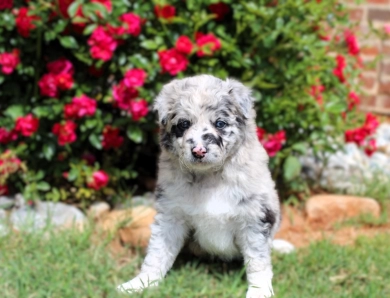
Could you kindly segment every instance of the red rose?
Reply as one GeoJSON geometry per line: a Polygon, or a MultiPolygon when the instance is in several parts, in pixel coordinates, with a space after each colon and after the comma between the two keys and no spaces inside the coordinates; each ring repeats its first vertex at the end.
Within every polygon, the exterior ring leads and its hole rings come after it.
{"type": "Polygon", "coordinates": [[[18,117],[16,120],[15,127],[15,131],[22,134],[23,136],[28,137],[35,133],[37,131],[39,124],[39,120],[40,119],[34,118],[32,114],[29,114],[23,117],[18,117]]]}
{"type": "Polygon", "coordinates": [[[93,189],[98,190],[104,187],[108,184],[109,180],[109,176],[108,175],[105,171],[101,170],[97,171],[95,171],[89,179],[88,183],[87,184],[88,187],[93,189]]]}
{"type": "Polygon", "coordinates": [[[130,106],[129,110],[132,116],[133,121],[137,121],[148,114],[148,104],[145,99],[141,99],[137,101],[134,100],[130,102],[130,106]]]}
{"type": "Polygon", "coordinates": [[[73,79],[72,75],[66,73],[62,73],[55,76],[56,87],[57,86],[59,90],[63,90],[63,91],[71,89],[73,85],[73,79]]]}
{"type": "Polygon", "coordinates": [[[40,94],[43,96],[54,97],[58,97],[58,94],[57,79],[56,75],[50,73],[42,76],[38,83],[40,90],[40,94]]]}
{"type": "Polygon", "coordinates": [[[33,21],[41,19],[39,17],[35,16],[29,16],[28,14],[29,12],[27,7],[21,7],[18,12],[15,21],[18,33],[23,37],[27,38],[28,36],[29,38],[30,32],[31,30],[36,28],[35,23],[34,25],[33,21]]]}
{"type": "Polygon", "coordinates": [[[119,84],[113,87],[113,95],[116,105],[121,109],[125,110],[129,110],[131,101],[138,96],[138,92],[135,88],[129,87],[126,86],[122,80],[119,84]]]}
{"type": "Polygon", "coordinates": [[[124,76],[123,83],[128,87],[142,87],[144,84],[147,74],[143,69],[136,69],[136,68],[127,71],[124,76]]]}
{"type": "Polygon", "coordinates": [[[175,49],[170,49],[168,50],[163,50],[158,52],[159,60],[162,71],[170,73],[171,75],[175,75],[180,72],[186,70],[188,63],[187,57],[185,56],[177,50],[175,49]]]}
{"type": "Polygon", "coordinates": [[[16,140],[18,136],[16,131],[14,130],[9,131],[4,128],[0,127],[0,144],[6,144],[12,141],[14,141],[16,140]]]}
{"type": "Polygon", "coordinates": [[[69,18],[68,9],[70,5],[75,1],[73,0],[58,0],[58,5],[60,12],[65,18],[69,18]]]}
{"type": "Polygon", "coordinates": [[[366,133],[370,135],[374,133],[379,125],[379,122],[375,116],[370,113],[367,113],[366,116],[365,122],[363,126],[363,128],[368,132],[366,133]]]}
{"type": "Polygon", "coordinates": [[[221,48],[221,44],[218,38],[216,38],[214,34],[210,33],[208,34],[204,34],[199,32],[197,33],[196,34],[196,43],[198,47],[197,56],[200,57],[207,56],[211,56],[213,53],[221,48]]]}
{"type": "Polygon", "coordinates": [[[68,120],[63,124],[58,123],[54,124],[54,125],[52,129],[52,133],[58,137],[58,144],[61,146],[72,143],[77,140],[77,136],[75,132],[77,125],[72,121],[68,120]]]}
{"type": "Polygon", "coordinates": [[[123,137],[119,135],[120,131],[119,128],[115,128],[109,125],[108,125],[104,127],[102,145],[103,149],[107,150],[111,148],[117,148],[121,146],[124,140],[124,138],[123,137]]]}
{"type": "Polygon", "coordinates": [[[93,32],[89,38],[87,44],[91,46],[90,51],[92,57],[96,59],[100,59],[104,61],[107,61],[111,59],[114,52],[118,44],[118,43],[112,36],[108,34],[102,26],[98,26],[93,32]]]}
{"type": "Polygon", "coordinates": [[[71,103],[66,105],[65,104],[64,110],[65,118],[81,118],[85,116],[92,116],[96,113],[97,104],[96,100],[89,97],[83,94],[79,97],[75,97],[73,98],[71,103]]]}
{"type": "Polygon", "coordinates": [[[286,140],[286,138],[285,131],[280,131],[274,134],[266,134],[265,130],[261,128],[257,128],[257,135],[264,148],[267,152],[270,157],[272,157],[276,155],[276,153],[280,151],[282,147],[286,140]]]}
{"type": "Polygon", "coordinates": [[[219,3],[215,3],[208,6],[208,8],[212,13],[217,15],[216,20],[219,21],[223,20],[223,19],[227,13],[228,14],[230,10],[230,7],[226,4],[222,2],[217,2],[219,3]]]}
{"type": "Polygon", "coordinates": [[[365,153],[369,156],[370,156],[374,153],[375,153],[377,149],[376,140],[374,139],[370,139],[364,149],[365,153]]]}
{"type": "Polygon", "coordinates": [[[155,15],[159,18],[170,19],[174,17],[176,12],[176,8],[174,6],[170,5],[163,5],[165,6],[156,5],[154,8],[155,15]]]}
{"type": "Polygon", "coordinates": [[[180,52],[184,54],[188,55],[192,52],[193,46],[192,42],[189,37],[185,36],[180,36],[177,40],[175,46],[176,49],[180,52]]]}
{"type": "Polygon", "coordinates": [[[357,128],[355,129],[347,130],[345,133],[345,141],[347,142],[351,142],[355,143],[360,146],[364,143],[365,138],[368,136],[367,131],[363,128],[357,128]]]}
{"type": "Polygon", "coordinates": [[[345,58],[341,55],[337,55],[336,57],[336,61],[337,63],[336,67],[333,71],[333,74],[337,77],[339,78],[340,82],[344,83],[345,81],[346,80],[343,72],[346,66],[346,62],[345,58]]]}
{"type": "Polygon", "coordinates": [[[119,19],[120,19],[121,23],[122,21],[125,25],[125,32],[133,36],[137,36],[140,34],[141,30],[142,21],[141,17],[133,13],[126,13],[122,15],[121,15],[119,19]]]}
{"type": "Polygon", "coordinates": [[[11,9],[13,6],[13,0],[1,0],[0,3],[0,10],[11,9]]]}
{"type": "Polygon", "coordinates": [[[9,190],[7,185],[1,185],[0,183],[0,196],[3,195],[7,195],[9,194],[9,190]]]}
{"type": "Polygon", "coordinates": [[[64,58],[60,58],[56,60],[48,63],[46,66],[49,72],[49,73],[56,74],[66,74],[73,75],[74,71],[72,63],[68,60],[64,58]]]}
{"type": "Polygon", "coordinates": [[[355,92],[351,91],[348,96],[348,110],[351,110],[356,106],[360,104],[360,99],[359,97],[355,92]]]}
{"type": "Polygon", "coordinates": [[[15,49],[11,52],[7,52],[0,54],[0,61],[1,69],[2,73],[7,75],[11,74],[20,62],[19,55],[19,51],[18,49],[15,49]]]}
{"type": "Polygon", "coordinates": [[[359,47],[356,36],[349,30],[346,30],[344,33],[345,42],[346,42],[348,49],[349,54],[354,56],[358,54],[359,52],[359,47]]]}
{"type": "Polygon", "coordinates": [[[256,132],[257,136],[260,142],[261,141],[262,141],[266,133],[267,132],[263,129],[259,127],[257,127],[256,132]]]}

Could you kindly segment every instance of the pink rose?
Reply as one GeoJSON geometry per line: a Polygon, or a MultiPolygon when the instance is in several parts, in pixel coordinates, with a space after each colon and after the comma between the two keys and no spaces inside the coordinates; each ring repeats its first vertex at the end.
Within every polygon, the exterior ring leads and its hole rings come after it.
{"type": "Polygon", "coordinates": [[[4,0],[0,1],[0,10],[11,9],[13,6],[13,0],[4,0]]]}
{"type": "Polygon", "coordinates": [[[94,190],[98,190],[104,187],[108,184],[109,180],[109,176],[108,175],[105,171],[101,170],[97,171],[95,171],[89,179],[88,183],[87,184],[88,187],[94,189],[94,190]]]}
{"type": "Polygon", "coordinates": [[[0,54],[0,61],[1,69],[2,73],[8,75],[12,73],[20,62],[19,55],[20,51],[17,49],[15,49],[11,52],[7,52],[0,54]]]}
{"type": "Polygon", "coordinates": [[[180,52],[184,54],[188,55],[192,52],[193,46],[192,42],[189,37],[185,36],[180,36],[177,40],[175,46],[176,49],[180,52]]]}
{"type": "Polygon", "coordinates": [[[141,99],[137,101],[134,100],[130,102],[130,106],[129,110],[132,116],[133,121],[137,121],[148,114],[148,104],[145,99],[141,99]]]}
{"type": "Polygon", "coordinates": [[[196,34],[196,43],[198,47],[197,56],[200,57],[207,56],[211,56],[213,53],[221,48],[221,43],[218,38],[216,38],[214,34],[210,33],[209,34],[205,34],[198,32],[196,34]]]}
{"type": "Polygon", "coordinates": [[[53,74],[49,73],[42,76],[38,83],[40,90],[40,94],[43,96],[54,97],[58,97],[57,77],[53,74]]]}
{"type": "Polygon", "coordinates": [[[49,72],[50,73],[58,75],[59,74],[64,74],[62,73],[73,75],[74,71],[72,63],[68,60],[64,58],[61,58],[54,61],[48,63],[46,66],[49,72]]]}
{"type": "Polygon", "coordinates": [[[88,96],[84,95],[84,94],[79,97],[75,97],[73,98],[71,103],[65,105],[64,110],[65,118],[74,118],[76,119],[81,118],[85,116],[92,116],[96,113],[97,104],[96,100],[88,97],[88,96]]]}
{"type": "Polygon", "coordinates": [[[144,84],[147,74],[143,69],[136,69],[136,68],[127,71],[124,76],[123,83],[128,87],[142,87],[144,84]]]}
{"type": "Polygon", "coordinates": [[[354,56],[358,54],[359,52],[359,47],[356,36],[349,30],[346,30],[344,33],[345,42],[346,42],[348,48],[349,54],[354,56]]]}
{"type": "Polygon", "coordinates": [[[0,127],[0,144],[6,144],[12,141],[14,141],[16,140],[18,136],[16,131],[14,129],[10,131],[7,130],[7,129],[0,127]]]}
{"type": "Polygon", "coordinates": [[[125,24],[125,28],[126,32],[127,33],[133,36],[137,36],[140,34],[141,30],[142,21],[141,17],[133,13],[126,13],[122,15],[119,18],[121,22],[122,22],[125,24]]]}
{"type": "Polygon", "coordinates": [[[170,73],[171,75],[175,75],[180,72],[186,70],[186,69],[188,65],[188,60],[186,56],[185,56],[177,50],[175,49],[170,49],[168,50],[163,50],[158,52],[159,60],[162,71],[170,73]]]}
{"type": "Polygon", "coordinates": [[[98,26],[93,32],[89,38],[87,44],[91,46],[90,51],[92,57],[96,59],[100,59],[104,61],[107,61],[111,59],[116,48],[118,43],[112,36],[108,34],[102,26],[98,26]]]}
{"type": "Polygon", "coordinates": [[[29,114],[23,117],[18,117],[16,120],[15,127],[15,131],[22,134],[23,136],[28,137],[35,133],[37,131],[39,124],[39,120],[40,119],[34,118],[32,114],[29,114]]]}
{"type": "Polygon", "coordinates": [[[127,110],[127,112],[130,108],[130,104],[132,100],[138,96],[138,92],[135,88],[126,86],[122,80],[119,84],[113,87],[113,96],[116,104],[120,109],[127,110]]]}
{"type": "Polygon", "coordinates": [[[337,55],[336,57],[336,61],[337,63],[336,67],[333,71],[333,74],[337,77],[338,77],[341,83],[344,83],[346,79],[344,75],[344,70],[346,66],[346,62],[345,58],[341,55],[337,55]]]}
{"type": "Polygon", "coordinates": [[[72,143],[77,140],[77,136],[75,132],[77,125],[72,121],[68,120],[63,124],[57,123],[53,126],[52,130],[53,134],[57,136],[58,140],[58,144],[61,146],[72,143]]]}

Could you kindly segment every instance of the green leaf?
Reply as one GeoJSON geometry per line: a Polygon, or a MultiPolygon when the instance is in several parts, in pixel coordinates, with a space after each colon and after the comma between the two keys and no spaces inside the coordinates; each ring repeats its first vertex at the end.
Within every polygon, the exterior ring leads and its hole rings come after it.
{"type": "Polygon", "coordinates": [[[38,190],[44,191],[48,191],[50,188],[50,184],[44,181],[41,181],[37,183],[36,186],[38,190]]]}
{"type": "Polygon", "coordinates": [[[146,40],[140,43],[141,48],[142,47],[149,50],[154,50],[158,48],[158,46],[155,41],[151,40],[146,40]]]}
{"type": "Polygon", "coordinates": [[[138,127],[134,126],[130,126],[127,130],[127,135],[129,139],[138,144],[142,142],[143,138],[143,134],[141,129],[138,127]]]}
{"type": "Polygon", "coordinates": [[[290,181],[295,178],[300,174],[301,170],[301,165],[298,159],[294,156],[288,156],[284,163],[283,170],[284,178],[288,181],[290,181]]]}
{"type": "Polygon", "coordinates": [[[68,8],[68,13],[71,18],[74,18],[76,15],[78,9],[81,4],[80,1],[74,1],[68,8]]]}
{"type": "Polygon", "coordinates": [[[88,139],[89,139],[90,143],[97,149],[102,149],[102,145],[100,140],[98,136],[95,134],[91,134],[88,139]]]}
{"type": "Polygon", "coordinates": [[[73,167],[73,169],[72,167],[68,174],[67,180],[69,181],[73,181],[77,179],[79,175],[79,170],[78,172],[77,168],[73,167]]]}
{"type": "Polygon", "coordinates": [[[50,161],[54,155],[56,147],[55,144],[51,143],[46,143],[43,147],[43,153],[46,159],[50,161]]]}
{"type": "Polygon", "coordinates": [[[88,25],[85,29],[84,28],[83,35],[89,35],[96,29],[97,25],[98,24],[92,24],[88,25]]]}
{"type": "Polygon", "coordinates": [[[79,46],[76,40],[73,36],[61,36],[63,37],[59,37],[60,42],[65,48],[76,49],[79,47],[79,46]]]}
{"type": "Polygon", "coordinates": [[[346,107],[345,103],[341,102],[333,102],[333,101],[326,104],[325,109],[329,112],[335,114],[339,114],[345,111],[346,107]]]}
{"type": "Polygon", "coordinates": [[[4,112],[4,114],[9,116],[10,117],[14,120],[18,117],[23,116],[24,112],[23,105],[10,105],[4,112]]]}
{"type": "Polygon", "coordinates": [[[295,143],[292,147],[292,149],[298,152],[303,154],[306,153],[307,149],[307,148],[306,144],[301,142],[302,143],[295,143]]]}

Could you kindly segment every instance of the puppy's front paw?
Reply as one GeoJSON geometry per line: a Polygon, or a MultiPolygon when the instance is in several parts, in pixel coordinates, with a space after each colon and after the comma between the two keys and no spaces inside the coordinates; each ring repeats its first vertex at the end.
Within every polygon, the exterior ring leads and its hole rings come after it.
{"type": "Polygon", "coordinates": [[[246,298],[268,298],[273,296],[274,294],[272,287],[266,286],[261,287],[259,286],[249,286],[249,288],[246,295],[246,298]]]}
{"type": "Polygon", "coordinates": [[[117,287],[117,291],[124,293],[131,293],[142,292],[145,288],[150,287],[154,287],[158,286],[158,282],[162,279],[155,276],[151,276],[146,274],[141,274],[136,277],[128,282],[122,284],[117,287]]]}

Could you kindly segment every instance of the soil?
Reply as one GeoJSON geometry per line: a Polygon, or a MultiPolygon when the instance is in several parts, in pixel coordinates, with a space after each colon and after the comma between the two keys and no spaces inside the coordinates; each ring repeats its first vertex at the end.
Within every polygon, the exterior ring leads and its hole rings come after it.
{"type": "Polygon", "coordinates": [[[283,239],[289,241],[297,247],[304,247],[310,245],[310,243],[325,239],[329,240],[333,243],[340,245],[352,245],[358,237],[363,236],[372,237],[380,233],[386,233],[390,235],[390,216],[388,219],[387,223],[380,225],[360,225],[356,224],[352,225],[340,224],[329,227],[322,226],[318,224],[314,224],[308,221],[303,210],[289,206],[283,206],[282,209],[283,220],[279,231],[274,238],[279,239],[283,239]]]}

